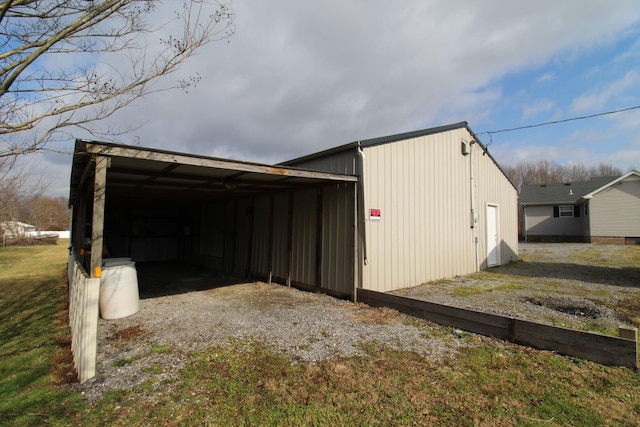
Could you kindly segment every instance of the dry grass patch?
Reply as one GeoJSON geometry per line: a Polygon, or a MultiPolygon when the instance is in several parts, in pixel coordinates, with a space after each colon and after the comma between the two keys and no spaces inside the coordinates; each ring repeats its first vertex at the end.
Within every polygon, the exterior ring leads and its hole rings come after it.
{"type": "Polygon", "coordinates": [[[381,425],[504,425],[637,425],[637,413],[640,408],[639,372],[623,368],[612,368],[511,345],[498,345],[491,339],[476,338],[476,346],[462,350],[459,356],[438,362],[411,352],[394,350],[371,343],[365,346],[366,356],[329,360],[313,364],[295,362],[288,356],[273,352],[260,342],[237,340],[193,354],[177,382],[155,394],[155,399],[141,400],[136,390],[113,394],[95,403],[90,414],[79,415],[74,423],[88,425],[348,425],[360,426],[381,425]]]}
{"type": "Polygon", "coordinates": [[[350,309],[354,310],[354,313],[350,315],[351,319],[371,324],[378,324],[378,325],[394,323],[398,321],[400,314],[398,311],[387,307],[374,308],[362,303],[358,303],[351,306],[346,306],[350,309]]]}

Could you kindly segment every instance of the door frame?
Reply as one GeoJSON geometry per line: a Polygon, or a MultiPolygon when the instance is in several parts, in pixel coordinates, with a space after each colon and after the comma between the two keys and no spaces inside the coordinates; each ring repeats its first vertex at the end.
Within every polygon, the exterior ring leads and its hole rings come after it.
{"type": "Polygon", "coordinates": [[[492,267],[500,265],[501,254],[500,251],[500,236],[499,205],[496,203],[487,203],[486,208],[486,242],[487,254],[486,261],[487,267],[492,267]],[[495,228],[495,236],[490,235],[491,228],[490,227],[491,215],[489,214],[490,210],[493,210],[493,220],[495,228]],[[492,239],[495,239],[495,263],[490,262],[491,259],[492,247],[490,246],[492,239]]]}

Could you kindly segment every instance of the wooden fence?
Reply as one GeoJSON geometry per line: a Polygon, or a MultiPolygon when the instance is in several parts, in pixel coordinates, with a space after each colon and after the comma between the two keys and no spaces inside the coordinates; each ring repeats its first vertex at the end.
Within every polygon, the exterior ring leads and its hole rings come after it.
{"type": "Polygon", "coordinates": [[[400,296],[361,289],[357,289],[357,300],[375,307],[389,307],[404,313],[440,324],[457,328],[471,332],[506,340],[538,349],[549,350],[565,355],[578,357],[605,365],[622,366],[639,368],[637,330],[629,334],[628,330],[625,338],[612,337],[594,333],[578,331],[504,316],[448,306],[400,296]]]}
{"type": "Polygon", "coordinates": [[[68,273],[69,277],[69,316],[72,339],[72,348],[74,363],[79,382],[83,383],[95,376],[96,372],[97,352],[97,335],[98,323],[100,278],[90,278],[80,263],[71,255],[69,259],[68,273]]]}

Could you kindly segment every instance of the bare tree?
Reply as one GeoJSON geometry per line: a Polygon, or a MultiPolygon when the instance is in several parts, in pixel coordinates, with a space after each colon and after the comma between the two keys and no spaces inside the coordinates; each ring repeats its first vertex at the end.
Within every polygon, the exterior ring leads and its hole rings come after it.
{"type": "Polygon", "coordinates": [[[47,185],[43,183],[42,179],[37,179],[37,175],[34,171],[37,165],[33,164],[29,166],[20,165],[16,167],[16,157],[0,158],[0,221],[13,220],[18,220],[19,212],[20,200],[41,195],[47,189],[47,185]]]}
{"type": "Polygon", "coordinates": [[[70,225],[70,211],[67,206],[65,198],[59,197],[49,197],[41,195],[28,198],[21,199],[19,203],[19,209],[18,220],[35,226],[38,230],[51,231],[68,230],[70,225]]]}
{"type": "MultiPolygon", "coordinates": [[[[95,125],[96,121],[107,118],[143,95],[163,88],[152,88],[151,83],[175,70],[200,47],[211,41],[229,37],[234,31],[234,14],[229,5],[215,1],[186,0],[181,8],[168,18],[157,19],[167,6],[153,0],[6,0],[0,3],[0,159],[38,151],[55,139],[68,139],[68,129],[80,127],[94,134],[105,135],[95,125]]],[[[170,86],[186,88],[196,84],[200,77],[195,75],[170,86]]]]}
{"type": "Polygon", "coordinates": [[[602,163],[596,166],[589,167],[580,163],[574,164],[569,164],[562,166],[554,162],[546,160],[540,160],[536,162],[521,162],[514,166],[507,166],[503,168],[505,172],[519,190],[523,185],[566,182],[587,181],[594,177],[607,176],[613,177],[622,175],[622,171],[615,166],[602,163]]]}

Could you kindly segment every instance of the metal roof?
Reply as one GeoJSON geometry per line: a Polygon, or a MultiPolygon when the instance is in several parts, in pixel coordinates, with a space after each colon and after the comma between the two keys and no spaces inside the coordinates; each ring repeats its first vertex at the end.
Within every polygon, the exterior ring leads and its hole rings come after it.
{"type": "Polygon", "coordinates": [[[435,134],[447,131],[466,127],[468,129],[467,121],[453,124],[436,127],[415,131],[408,132],[392,135],[356,141],[345,144],[307,155],[293,159],[280,163],[280,165],[293,165],[334,154],[359,147],[368,147],[390,143],[423,136],[435,134]]]}
{"type": "Polygon", "coordinates": [[[520,205],[545,204],[573,204],[577,203],[584,198],[584,196],[600,188],[617,179],[619,177],[595,177],[588,181],[558,183],[540,184],[523,185],[520,191],[520,205]]]}
{"type": "Polygon", "coordinates": [[[223,159],[134,146],[83,140],[76,140],[71,175],[69,205],[73,204],[75,199],[81,194],[86,184],[93,181],[93,164],[96,156],[105,156],[109,158],[109,165],[107,171],[107,193],[110,197],[126,199],[157,199],[161,197],[166,202],[245,196],[272,191],[280,191],[331,182],[356,182],[357,176],[311,171],[298,168],[277,166],[223,159]]]}
{"type": "Polygon", "coordinates": [[[393,135],[374,138],[360,141],[360,145],[363,147],[367,147],[379,145],[429,135],[440,133],[462,128],[468,128],[468,123],[466,121],[458,123],[429,128],[421,130],[402,133],[393,135]]]}
{"type": "Polygon", "coordinates": [[[465,120],[457,123],[402,133],[352,142],[315,153],[280,163],[280,165],[295,165],[304,162],[328,156],[359,147],[365,148],[424,136],[436,134],[458,129],[465,128],[480,146],[484,152],[494,163],[514,188],[517,188],[513,182],[488,150],[488,148],[473,131],[465,120]]]}

